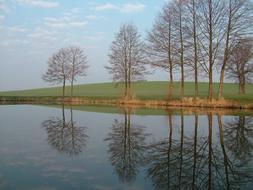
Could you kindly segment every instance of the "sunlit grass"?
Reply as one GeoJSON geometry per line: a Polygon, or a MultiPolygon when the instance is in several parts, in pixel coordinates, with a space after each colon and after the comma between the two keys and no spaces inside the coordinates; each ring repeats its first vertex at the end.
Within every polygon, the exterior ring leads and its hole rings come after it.
{"type": "MultiPolygon", "coordinates": [[[[120,97],[123,93],[122,89],[122,85],[117,85],[114,83],[99,83],[97,84],[92,84],[76,85],[74,88],[74,96],[81,97],[85,97],[97,99],[114,99],[120,97]]],[[[159,100],[166,99],[168,90],[168,82],[164,81],[153,81],[151,82],[133,82],[132,86],[134,97],[138,99],[154,99],[159,100]]],[[[54,88],[49,88],[26,90],[18,91],[0,92],[0,96],[29,96],[33,97],[42,96],[61,96],[62,92],[62,87],[56,87],[54,88]]],[[[225,83],[224,86],[224,98],[229,99],[236,100],[246,102],[253,102],[253,85],[246,85],[246,95],[238,95],[238,84],[225,83]]],[[[199,97],[202,98],[206,97],[208,92],[208,83],[199,83],[199,97]]],[[[190,82],[186,82],[185,87],[185,96],[194,96],[194,83],[190,82]]],[[[176,82],[174,85],[174,97],[175,99],[179,98],[180,88],[180,83],[176,82]]],[[[216,97],[218,88],[218,83],[214,83],[214,94],[216,97]]],[[[69,85],[66,89],[66,95],[70,97],[70,88],[69,85]]]]}

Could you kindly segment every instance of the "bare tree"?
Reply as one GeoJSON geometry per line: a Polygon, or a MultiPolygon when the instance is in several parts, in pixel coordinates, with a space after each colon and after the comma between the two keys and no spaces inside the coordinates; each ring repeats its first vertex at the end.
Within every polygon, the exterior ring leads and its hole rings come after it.
{"type": "Polygon", "coordinates": [[[181,77],[181,82],[180,95],[182,99],[184,96],[184,87],[185,75],[184,71],[185,65],[185,56],[184,58],[185,50],[185,35],[184,30],[186,21],[185,18],[185,9],[186,1],[182,0],[174,0],[171,7],[172,7],[173,21],[175,24],[175,29],[178,34],[177,37],[178,35],[177,41],[178,47],[176,47],[179,54],[179,58],[178,63],[180,67],[181,77]]]}
{"type": "Polygon", "coordinates": [[[197,23],[200,28],[201,32],[199,35],[199,41],[201,48],[201,60],[200,58],[202,68],[205,70],[208,75],[209,84],[208,91],[208,99],[212,101],[213,95],[213,75],[214,65],[217,63],[221,48],[222,42],[224,38],[224,21],[225,23],[224,16],[224,2],[219,0],[203,0],[198,7],[198,11],[199,15],[198,18],[197,23]]]}
{"type": "Polygon", "coordinates": [[[189,47],[187,47],[188,51],[188,66],[189,64],[190,68],[193,68],[194,74],[194,82],[195,90],[194,88],[195,94],[194,92],[195,98],[198,96],[199,92],[198,78],[199,74],[199,56],[200,58],[199,52],[200,50],[198,42],[199,41],[198,37],[200,32],[199,29],[197,22],[198,24],[198,7],[200,2],[201,4],[201,1],[197,0],[188,0],[188,2],[186,6],[187,8],[186,13],[192,16],[187,18],[188,23],[187,21],[186,33],[189,33],[188,37],[189,37],[188,41],[189,47]]]}
{"type": "Polygon", "coordinates": [[[73,97],[73,84],[77,77],[84,76],[86,75],[86,72],[89,66],[88,65],[87,57],[84,52],[84,50],[79,47],[73,47],[75,46],[68,48],[69,66],[70,64],[69,75],[70,75],[69,79],[71,83],[71,97],[73,97]]]}
{"type": "Polygon", "coordinates": [[[161,12],[158,16],[153,26],[152,30],[148,33],[146,45],[146,51],[149,61],[152,66],[164,69],[169,72],[169,81],[170,79],[168,98],[171,98],[173,94],[172,89],[173,91],[173,69],[175,65],[173,61],[173,54],[175,50],[173,48],[173,34],[171,3],[166,3],[168,4],[165,4],[161,12]]]}
{"type": "Polygon", "coordinates": [[[66,80],[68,80],[69,74],[68,69],[69,71],[68,59],[69,61],[68,53],[68,49],[64,48],[61,49],[50,57],[48,61],[48,68],[45,74],[43,74],[42,79],[47,82],[53,84],[58,84],[62,83],[63,87],[63,90],[62,97],[64,100],[65,94],[65,90],[66,80]]]}
{"type": "Polygon", "coordinates": [[[131,98],[131,82],[134,80],[143,78],[146,72],[146,68],[144,64],[144,54],[143,43],[141,40],[136,27],[132,24],[127,23],[122,25],[118,33],[116,33],[114,41],[112,43],[109,54],[109,60],[110,66],[107,66],[104,68],[108,69],[109,73],[113,75],[113,80],[116,81],[124,82],[124,92],[125,98],[131,98]]]}
{"type": "Polygon", "coordinates": [[[235,41],[240,37],[247,35],[251,33],[252,25],[252,2],[251,2],[247,0],[225,0],[227,6],[226,9],[226,23],[227,21],[226,27],[227,27],[225,31],[225,39],[224,44],[225,42],[224,52],[220,73],[220,81],[219,88],[218,97],[220,100],[223,96],[223,83],[225,74],[225,70],[230,56],[234,41],[235,41]]]}
{"type": "Polygon", "coordinates": [[[253,59],[252,61],[253,55],[253,43],[252,39],[246,38],[247,39],[243,39],[239,40],[234,49],[232,50],[228,65],[227,72],[227,78],[231,79],[239,83],[239,93],[244,94],[245,94],[245,86],[247,82],[251,82],[253,77],[253,59]]]}

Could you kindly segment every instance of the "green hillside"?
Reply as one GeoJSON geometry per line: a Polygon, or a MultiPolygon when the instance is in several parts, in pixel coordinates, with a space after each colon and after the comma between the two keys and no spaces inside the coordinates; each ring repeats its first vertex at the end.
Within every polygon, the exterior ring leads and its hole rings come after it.
{"type": "MultiPolygon", "coordinates": [[[[117,85],[114,83],[100,83],[96,84],[92,84],[76,85],[74,88],[74,96],[81,97],[87,97],[97,99],[112,99],[120,97],[122,94],[122,85],[117,85]]],[[[150,82],[135,82],[132,86],[135,97],[139,99],[155,99],[159,100],[164,98],[165,100],[168,89],[168,82],[164,81],[154,81],[150,82]]],[[[16,91],[0,92],[0,96],[57,96],[61,96],[62,91],[62,87],[57,87],[53,88],[48,88],[16,91]]],[[[247,94],[243,95],[238,94],[238,84],[225,83],[224,86],[224,97],[228,99],[238,100],[248,102],[253,102],[253,85],[247,85],[246,90],[247,94]]],[[[185,85],[185,96],[194,96],[194,83],[188,81],[185,85]]],[[[200,91],[199,96],[203,98],[207,96],[208,88],[208,83],[200,83],[199,86],[200,91]]],[[[179,98],[180,83],[174,83],[174,98],[179,98]]],[[[216,82],[214,85],[214,94],[217,94],[218,85],[216,82]]],[[[69,96],[70,94],[70,87],[68,86],[66,90],[66,95],[69,96]]]]}

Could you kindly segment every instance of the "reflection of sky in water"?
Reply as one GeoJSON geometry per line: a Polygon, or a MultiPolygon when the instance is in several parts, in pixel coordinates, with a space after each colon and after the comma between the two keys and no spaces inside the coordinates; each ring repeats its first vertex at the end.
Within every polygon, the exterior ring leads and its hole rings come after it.
{"type": "MultiPolygon", "coordinates": [[[[21,106],[0,106],[0,189],[12,190],[17,189],[53,190],[58,189],[96,189],[100,190],[121,189],[130,189],[134,190],[149,189],[153,189],[151,180],[146,176],[147,168],[141,166],[138,170],[139,172],[133,182],[123,184],[119,179],[111,163],[108,151],[109,142],[105,141],[112,129],[112,125],[115,119],[124,123],[124,115],[118,114],[110,114],[76,111],[73,110],[73,119],[77,126],[86,127],[86,132],[88,136],[86,146],[82,148],[82,153],[71,156],[58,151],[48,144],[48,135],[45,129],[40,124],[51,117],[55,117],[62,118],[62,109],[34,106],[21,106]]],[[[150,134],[144,141],[148,144],[156,142],[169,137],[168,126],[168,116],[141,116],[131,115],[131,123],[132,127],[145,126],[145,133],[150,134]]],[[[184,134],[185,142],[194,137],[194,116],[184,116],[184,134]]],[[[198,136],[208,139],[208,117],[202,114],[199,118],[198,136]]],[[[180,139],[181,126],[180,122],[181,116],[173,116],[173,139],[180,139]]],[[[220,147],[219,142],[219,129],[217,126],[217,117],[213,115],[213,128],[212,132],[213,140],[213,147],[220,147]]],[[[69,109],[65,109],[65,120],[69,121],[71,117],[69,109]]],[[[225,116],[221,118],[223,122],[231,120],[231,116],[225,116]]]]}

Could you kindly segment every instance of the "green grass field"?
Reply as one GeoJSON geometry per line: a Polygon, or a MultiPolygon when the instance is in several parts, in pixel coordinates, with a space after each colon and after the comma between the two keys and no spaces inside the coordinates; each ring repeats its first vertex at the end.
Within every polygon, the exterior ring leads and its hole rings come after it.
{"type": "MultiPolygon", "coordinates": [[[[92,84],[76,85],[74,88],[74,96],[81,97],[85,97],[97,99],[112,99],[120,97],[122,94],[122,86],[114,83],[99,83],[97,84],[92,84]]],[[[154,81],[150,82],[134,82],[132,86],[133,91],[134,95],[137,99],[151,99],[160,100],[165,99],[168,91],[168,82],[164,81],[154,81]]],[[[62,91],[62,87],[57,87],[53,88],[48,88],[16,91],[0,92],[0,96],[29,96],[33,97],[40,96],[61,96],[62,91]]],[[[225,83],[224,86],[224,98],[229,99],[236,100],[244,102],[253,102],[253,85],[246,85],[246,95],[238,95],[238,84],[225,83]]],[[[188,81],[185,85],[185,96],[194,96],[194,83],[188,81]]],[[[208,83],[199,83],[199,97],[203,98],[207,96],[208,88],[208,83]]],[[[174,85],[174,98],[179,98],[180,83],[176,82],[174,85]]],[[[214,82],[214,91],[215,97],[217,93],[218,84],[214,82]]],[[[70,94],[70,89],[69,85],[66,89],[66,95],[69,96],[70,94]]]]}

